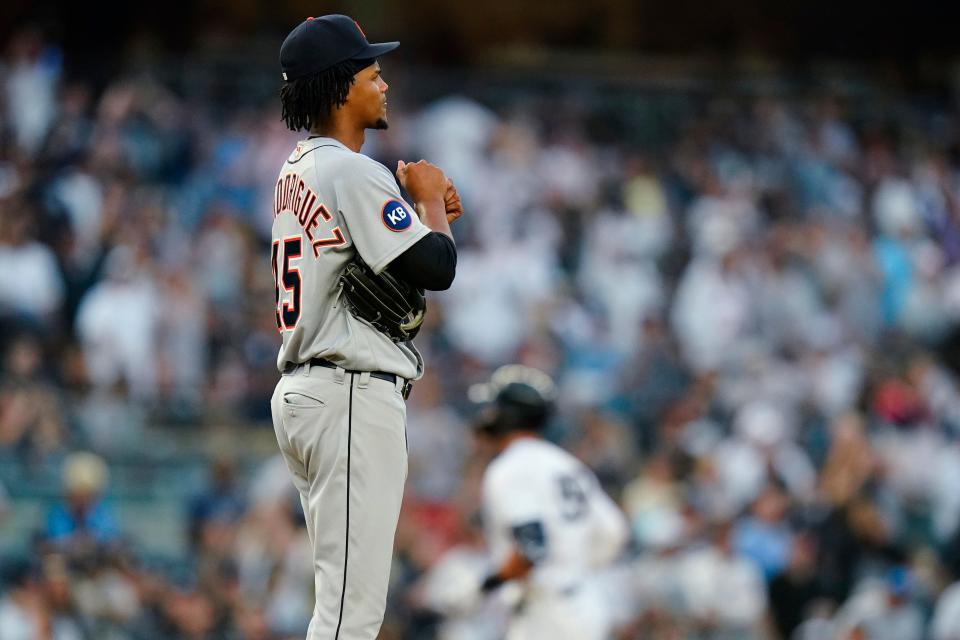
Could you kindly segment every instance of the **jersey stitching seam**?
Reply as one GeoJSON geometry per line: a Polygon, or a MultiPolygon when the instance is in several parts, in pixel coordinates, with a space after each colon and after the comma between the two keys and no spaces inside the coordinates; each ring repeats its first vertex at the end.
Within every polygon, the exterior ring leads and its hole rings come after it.
{"type": "Polygon", "coordinates": [[[318,145],[315,147],[306,151],[300,155],[297,159],[291,162],[289,159],[285,162],[290,165],[295,164],[301,160],[307,155],[312,152],[322,147],[335,147],[338,145],[332,145],[328,144],[326,145],[318,145]]]}
{"type": "Polygon", "coordinates": [[[346,503],[346,531],[344,553],[344,567],[341,598],[340,609],[337,629],[335,635],[335,640],[338,640],[343,617],[347,579],[347,575],[349,544],[349,526],[351,462],[352,426],[353,374],[350,374],[350,383],[348,413],[348,439],[347,462],[346,503]]]}

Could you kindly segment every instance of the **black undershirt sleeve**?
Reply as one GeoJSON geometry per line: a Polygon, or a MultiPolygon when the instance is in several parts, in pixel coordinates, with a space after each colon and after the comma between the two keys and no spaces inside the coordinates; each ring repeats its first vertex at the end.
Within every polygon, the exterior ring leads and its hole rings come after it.
{"type": "Polygon", "coordinates": [[[456,248],[452,239],[442,233],[431,231],[392,261],[388,268],[391,274],[420,289],[433,290],[447,290],[454,280],[457,258],[456,248]]]}

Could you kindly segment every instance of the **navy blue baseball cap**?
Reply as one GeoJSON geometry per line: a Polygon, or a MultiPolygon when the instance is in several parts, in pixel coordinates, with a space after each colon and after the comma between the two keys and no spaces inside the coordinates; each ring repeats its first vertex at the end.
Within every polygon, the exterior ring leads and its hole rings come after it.
{"type": "Polygon", "coordinates": [[[289,33],[280,48],[280,63],[284,80],[290,80],[320,72],[347,60],[364,60],[376,58],[398,47],[400,42],[369,43],[358,23],[348,16],[337,14],[308,18],[289,33]]]}

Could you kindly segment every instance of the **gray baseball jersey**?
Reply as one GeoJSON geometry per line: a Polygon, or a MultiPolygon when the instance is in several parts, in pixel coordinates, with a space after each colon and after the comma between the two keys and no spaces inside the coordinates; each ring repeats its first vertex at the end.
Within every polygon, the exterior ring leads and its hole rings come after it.
{"type": "Polygon", "coordinates": [[[422,360],[412,343],[397,344],[370,325],[354,317],[339,297],[338,276],[356,252],[377,273],[429,232],[402,197],[392,174],[381,164],[331,138],[313,137],[300,142],[282,167],[275,191],[272,233],[272,262],[276,283],[276,321],[283,338],[276,365],[282,371],[287,363],[303,363],[315,357],[325,358],[349,370],[389,372],[410,380],[422,376],[422,360]]]}

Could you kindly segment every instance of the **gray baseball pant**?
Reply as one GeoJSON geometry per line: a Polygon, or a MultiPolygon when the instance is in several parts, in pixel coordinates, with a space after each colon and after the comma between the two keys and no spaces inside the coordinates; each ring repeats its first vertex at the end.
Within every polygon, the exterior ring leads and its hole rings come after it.
{"type": "Polygon", "coordinates": [[[314,553],[316,603],[306,640],[376,640],[385,610],[394,539],[407,472],[406,411],[401,378],[396,384],[360,373],[302,365],[280,378],[271,402],[273,421],[279,447],[299,492],[314,553]]]}

